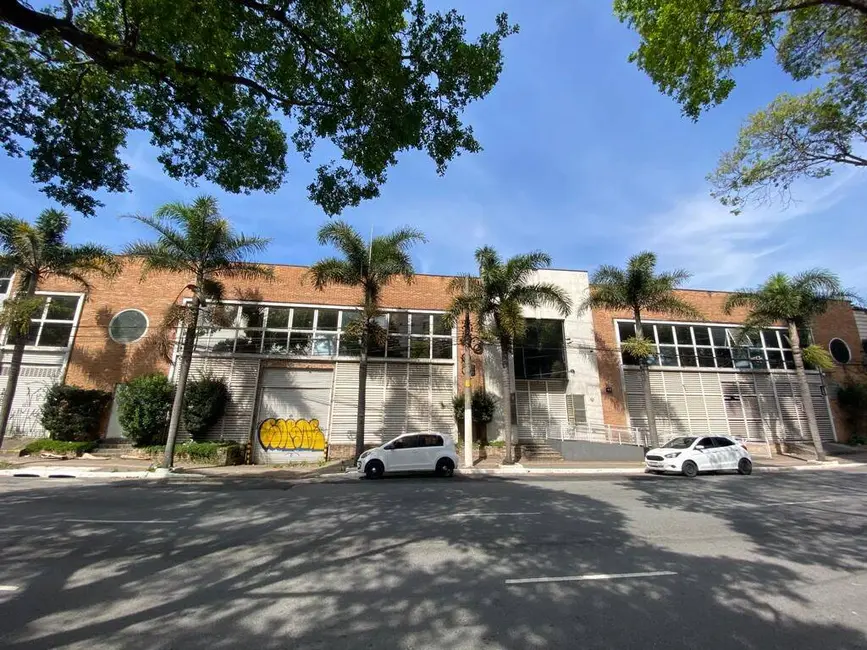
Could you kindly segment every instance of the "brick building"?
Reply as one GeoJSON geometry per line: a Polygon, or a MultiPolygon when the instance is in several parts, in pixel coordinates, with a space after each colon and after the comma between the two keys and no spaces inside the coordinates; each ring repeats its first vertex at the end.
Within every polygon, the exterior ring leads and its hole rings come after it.
{"type": "MultiPolygon", "coordinates": [[[[275,266],[273,282],[227,282],[226,313],[201,325],[191,376],[207,374],[224,378],[232,391],[228,411],[209,436],[253,444],[253,460],[268,463],[322,456],[327,443],[330,455],[348,453],[354,439],[358,369],[351,343],[342,336],[347,322],[354,317],[361,293],[347,288],[315,289],[302,266],[275,266]],[[305,439],[303,450],[289,441],[305,439]],[[281,435],[287,430],[305,435],[281,435]]],[[[696,306],[706,319],[696,323],[675,322],[660,315],[646,314],[646,324],[659,352],[651,371],[651,384],[661,438],[680,432],[722,432],[758,441],[807,440],[808,433],[782,328],[769,329],[747,345],[735,337],[742,313],[724,314],[725,292],[685,291],[681,295],[696,306]]],[[[152,274],[142,283],[139,263],[127,259],[122,273],[111,281],[95,280],[86,298],[78,286],[53,280],[40,289],[47,299],[45,309],[35,318],[12,418],[12,430],[24,435],[43,435],[37,415],[46,389],[56,381],[115,392],[129,379],[148,372],[172,372],[171,353],[165,357],[160,326],[172,305],[189,297],[186,278],[172,274],[152,274]]],[[[511,375],[513,419],[519,438],[532,441],[567,434],[608,437],[646,425],[638,370],[619,352],[619,341],[630,334],[629,314],[600,311],[563,316],[543,309],[527,311],[528,337],[516,349],[511,375]]],[[[451,401],[462,375],[457,332],[446,328],[441,317],[449,302],[449,277],[418,275],[412,283],[396,282],[382,294],[383,322],[389,333],[386,345],[372,354],[368,383],[366,434],[372,443],[409,431],[455,431],[451,401]]],[[[812,397],[824,439],[845,440],[847,435],[833,398],[835,384],[862,368],[861,338],[851,306],[837,303],[813,325],[815,343],[832,350],[839,365],[828,374],[810,373],[812,397]]],[[[504,394],[499,350],[489,345],[474,361],[476,383],[503,400],[504,394]]],[[[541,279],[561,285],[578,305],[589,292],[586,271],[540,271],[541,279]]],[[[103,435],[122,437],[114,408],[103,435]]],[[[487,434],[490,439],[500,436],[503,424],[499,410],[487,434]]],[[[0,279],[0,290],[9,291],[10,279],[0,279]]]]}

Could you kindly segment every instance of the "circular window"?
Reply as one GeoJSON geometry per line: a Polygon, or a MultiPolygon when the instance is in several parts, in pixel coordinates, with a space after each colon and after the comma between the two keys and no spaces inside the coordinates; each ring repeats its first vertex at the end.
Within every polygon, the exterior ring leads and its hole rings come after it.
{"type": "Polygon", "coordinates": [[[126,309],[116,314],[109,323],[109,334],[112,340],[121,344],[128,344],[139,340],[144,336],[148,328],[148,318],[143,312],[137,309],[126,309]]]}
{"type": "Polygon", "coordinates": [[[842,339],[834,338],[829,342],[829,350],[834,360],[841,364],[846,364],[850,362],[851,358],[851,352],[847,344],[842,339]]]}

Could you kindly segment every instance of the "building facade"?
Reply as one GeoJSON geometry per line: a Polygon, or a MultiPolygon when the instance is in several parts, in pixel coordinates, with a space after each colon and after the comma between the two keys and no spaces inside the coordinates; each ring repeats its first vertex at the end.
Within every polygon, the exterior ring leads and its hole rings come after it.
{"type": "MultiPolygon", "coordinates": [[[[357,316],[361,293],[345,286],[316,290],[304,267],[275,265],[273,282],[229,282],[223,307],[202,315],[191,375],[224,378],[232,395],[226,413],[208,437],[251,444],[253,461],[267,464],[350,455],[355,437],[358,372],[357,351],[345,333],[348,323],[357,316]]],[[[795,383],[787,341],[781,328],[770,328],[748,343],[736,335],[744,313],[725,314],[723,292],[685,291],[681,294],[705,316],[701,322],[675,322],[661,314],[646,314],[646,333],[657,349],[649,375],[660,436],[717,432],[768,443],[809,440],[803,406],[795,383]]],[[[44,393],[56,381],[117,392],[133,377],[150,372],[174,373],[176,331],[162,327],[172,306],[189,298],[186,278],[173,274],[151,274],[142,282],[140,264],[126,259],[122,274],[111,280],[96,280],[87,295],[65,281],[51,281],[40,289],[47,302],[34,322],[14,406],[12,430],[21,435],[44,436],[37,417],[44,393]]],[[[596,310],[563,315],[547,309],[526,310],[527,336],[515,346],[510,372],[513,426],[520,441],[572,436],[611,439],[647,426],[638,367],[620,352],[620,342],[635,332],[629,314],[596,310]]],[[[442,319],[450,301],[449,277],[419,275],[410,284],[398,280],[382,293],[382,325],[389,335],[371,354],[367,387],[366,442],[376,444],[405,432],[456,432],[452,402],[463,376],[458,332],[442,319]]],[[[823,439],[844,441],[847,434],[834,400],[834,385],[862,369],[862,351],[855,313],[848,304],[837,303],[813,325],[813,341],[831,351],[838,364],[829,374],[810,373],[811,396],[823,439]]],[[[506,399],[500,352],[496,345],[487,345],[473,359],[473,381],[501,400],[506,399]]],[[[589,295],[588,275],[584,271],[544,270],[538,279],[562,286],[577,306],[589,295]]],[[[102,433],[110,438],[123,436],[114,405],[102,433]]],[[[497,409],[487,437],[496,440],[503,432],[502,409],[497,409]]],[[[0,372],[5,373],[9,347],[0,361],[0,372]]],[[[0,289],[9,290],[10,278],[0,279],[0,289]]]]}

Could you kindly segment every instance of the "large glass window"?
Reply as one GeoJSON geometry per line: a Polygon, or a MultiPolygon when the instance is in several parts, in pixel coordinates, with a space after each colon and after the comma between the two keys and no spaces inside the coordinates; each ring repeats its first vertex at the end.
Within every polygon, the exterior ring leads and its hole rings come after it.
{"type": "MultiPolygon", "coordinates": [[[[252,304],[213,306],[202,311],[196,349],[205,352],[260,354],[280,356],[357,356],[361,351],[356,339],[350,335],[350,324],[360,318],[360,311],[307,307],[267,306],[252,304]]],[[[386,332],[386,339],[372,344],[369,352],[371,357],[426,359],[451,359],[453,343],[451,329],[446,326],[441,315],[428,313],[390,312],[377,318],[378,325],[386,332]]]]}
{"type": "Polygon", "coordinates": [[[31,324],[26,336],[27,345],[42,347],[67,347],[70,341],[80,297],[76,296],[45,296],[41,308],[37,310],[31,320],[31,324]]]}
{"type": "Polygon", "coordinates": [[[526,323],[526,333],[523,339],[515,344],[514,353],[515,375],[516,379],[567,379],[567,371],[564,333],[562,320],[550,319],[528,319],[526,323]]]}
{"type": "MultiPolygon", "coordinates": [[[[666,323],[644,323],[645,336],[655,344],[658,355],[651,358],[650,364],[671,367],[685,367],[743,369],[794,369],[791,348],[785,328],[769,328],[756,332],[745,333],[742,329],[722,326],[690,325],[666,323]]],[[[634,335],[634,324],[629,321],[617,321],[617,329],[621,341],[634,335]]],[[[634,365],[638,362],[622,352],[622,357],[624,365],[634,365]]],[[[808,337],[810,332],[805,332],[802,336],[808,337]]]]}

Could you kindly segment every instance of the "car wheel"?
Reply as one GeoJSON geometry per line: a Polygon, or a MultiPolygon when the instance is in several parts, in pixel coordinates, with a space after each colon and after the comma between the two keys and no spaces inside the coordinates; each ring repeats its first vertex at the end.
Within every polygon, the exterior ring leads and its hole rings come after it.
{"type": "Polygon", "coordinates": [[[438,475],[448,477],[452,476],[454,472],[454,464],[451,459],[447,458],[442,458],[437,462],[435,471],[438,475]]]}
{"type": "Polygon", "coordinates": [[[752,462],[746,458],[741,458],[738,464],[737,470],[739,474],[744,475],[750,475],[752,471],[752,462]]]}
{"type": "Polygon", "coordinates": [[[366,464],[365,469],[365,474],[368,479],[377,479],[382,477],[384,473],[384,466],[382,462],[378,460],[371,460],[366,464]]]}
{"type": "Polygon", "coordinates": [[[688,460],[683,463],[682,467],[682,471],[683,475],[689,478],[693,478],[697,476],[698,472],[698,466],[692,461],[688,460]]]}

